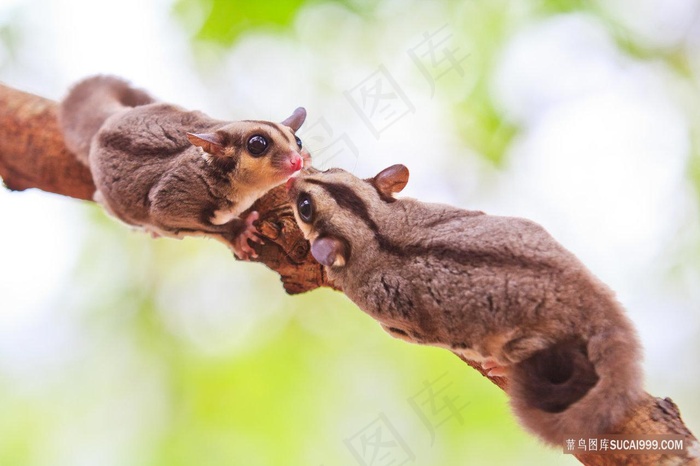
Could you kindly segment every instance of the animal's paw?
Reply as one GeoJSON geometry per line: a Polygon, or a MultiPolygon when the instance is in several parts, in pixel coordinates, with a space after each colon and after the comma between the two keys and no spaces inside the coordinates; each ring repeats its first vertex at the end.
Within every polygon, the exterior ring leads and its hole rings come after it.
{"type": "Polygon", "coordinates": [[[258,229],[252,224],[259,218],[259,214],[257,211],[253,211],[246,216],[244,220],[244,229],[236,236],[231,245],[234,253],[239,260],[249,260],[252,258],[257,258],[258,255],[248,241],[249,240],[260,244],[264,244],[264,241],[258,235],[258,229]]]}
{"type": "Polygon", "coordinates": [[[482,362],[482,368],[486,370],[488,376],[493,377],[506,377],[507,373],[508,366],[504,366],[499,364],[495,358],[489,357],[482,362]]]}

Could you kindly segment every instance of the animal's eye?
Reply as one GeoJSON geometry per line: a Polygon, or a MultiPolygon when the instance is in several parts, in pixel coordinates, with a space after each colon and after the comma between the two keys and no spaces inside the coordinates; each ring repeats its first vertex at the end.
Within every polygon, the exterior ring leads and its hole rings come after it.
{"type": "Polygon", "coordinates": [[[301,139],[297,136],[295,136],[296,142],[299,149],[302,149],[302,143],[301,139]]]}
{"type": "Polygon", "coordinates": [[[297,200],[297,209],[299,216],[301,220],[307,223],[311,223],[312,218],[314,212],[313,205],[310,198],[307,193],[302,193],[297,200]]]}
{"type": "Polygon", "coordinates": [[[251,155],[255,156],[255,157],[263,155],[266,151],[269,144],[267,140],[264,136],[258,135],[254,135],[248,140],[247,145],[247,149],[251,155]]]}

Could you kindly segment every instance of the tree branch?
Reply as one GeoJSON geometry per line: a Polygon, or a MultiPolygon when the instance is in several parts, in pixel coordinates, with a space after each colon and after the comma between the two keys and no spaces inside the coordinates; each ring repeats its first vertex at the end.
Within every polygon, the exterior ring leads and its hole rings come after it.
{"type": "MultiPolygon", "coordinates": [[[[57,105],[53,101],[0,85],[0,176],[9,189],[18,191],[34,188],[79,199],[90,200],[95,189],[90,173],[65,147],[57,122],[57,105]]],[[[309,245],[296,225],[284,188],[280,186],[256,202],[251,209],[260,212],[258,227],[265,239],[265,244],[256,248],[260,256],[257,260],[278,273],[285,289],[291,295],[321,287],[337,288],[329,281],[322,267],[311,257],[309,245]]],[[[576,457],[585,465],[596,466],[617,464],[634,465],[700,465],[700,445],[682,421],[677,406],[669,399],[657,398],[647,394],[631,417],[611,434],[645,435],[672,434],[684,436],[686,451],[680,455],[648,454],[583,454],[576,457]]],[[[506,389],[506,380],[498,377],[488,378],[502,389],[506,389]]],[[[469,365],[487,377],[480,365],[462,358],[469,365]]]]}

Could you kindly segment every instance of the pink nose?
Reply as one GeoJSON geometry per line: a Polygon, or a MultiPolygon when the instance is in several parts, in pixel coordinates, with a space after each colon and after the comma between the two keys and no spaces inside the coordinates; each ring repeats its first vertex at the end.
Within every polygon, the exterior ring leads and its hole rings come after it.
{"type": "Polygon", "coordinates": [[[297,171],[301,169],[303,165],[303,161],[301,157],[297,154],[294,154],[290,161],[291,166],[293,170],[293,171],[297,171]]]}

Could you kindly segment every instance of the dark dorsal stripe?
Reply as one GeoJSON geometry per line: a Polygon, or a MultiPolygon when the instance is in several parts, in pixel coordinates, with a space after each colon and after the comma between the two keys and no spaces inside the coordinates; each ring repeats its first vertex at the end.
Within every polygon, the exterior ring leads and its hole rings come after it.
{"type": "Polygon", "coordinates": [[[459,264],[472,266],[515,267],[519,266],[541,270],[547,269],[552,266],[544,262],[534,262],[529,258],[512,255],[506,250],[486,251],[477,247],[472,249],[468,244],[458,250],[453,245],[441,244],[433,244],[429,247],[419,244],[400,245],[385,235],[381,233],[378,225],[371,217],[366,203],[350,187],[340,183],[326,182],[314,179],[306,179],[308,183],[320,186],[335,200],[339,207],[349,211],[357,217],[373,232],[380,249],[390,254],[403,257],[412,257],[429,256],[434,257],[441,261],[451,261],[459,264]]]}
{"type": "Polygon", "coordinates": [[[325,182],[313,179],[307,179],[308,183],[317,185],[323,188],[336,202],[340,207],[351,212],[357,217],[361,219],[375,234],[380,234],[378,226],[370,216],[367,206],[363,200],[349,187],[342,184],[330,182],[325,182]]]}

